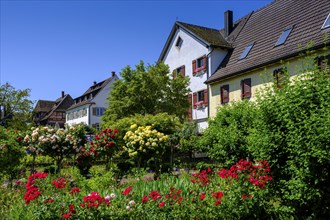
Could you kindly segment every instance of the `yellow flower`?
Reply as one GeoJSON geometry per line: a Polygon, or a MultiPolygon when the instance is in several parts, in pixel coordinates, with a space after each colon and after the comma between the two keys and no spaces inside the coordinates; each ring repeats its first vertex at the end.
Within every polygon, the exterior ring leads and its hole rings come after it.
{"type": "Polygon", "coordinates": [[[130,129],[135,129],[137,126],[137,124],[134,124],[130,126],[130,129]]]}

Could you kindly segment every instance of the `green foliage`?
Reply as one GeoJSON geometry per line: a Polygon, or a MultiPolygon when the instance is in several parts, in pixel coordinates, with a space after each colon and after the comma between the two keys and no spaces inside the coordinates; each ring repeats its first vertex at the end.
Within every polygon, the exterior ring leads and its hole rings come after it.
{"type": "Polygon", "coordinates": [[[23,148],[20,146],[19,141],[22,139],[19,135],[18,131],[11,130],[7,130],[1,126],[0,127],[0,178],[1,180],[3,176],[6,176],[9,180],[11,184],[12,180],[18,176],[21,165],[20,161],[22,157],[23,157],[25,153],[23,148]]]}
{"type": "Polygon", "coordinates": [[[251,155],[248,149],[247,137],[251,128],[253,128],[254,121],[258,113],[255,103],[246,101],[242,101],[221,107],[217,113],[216,118],[209,120],[209,126],[203,133],[202,137],[198,143],[200,151],[207,153],[209,157],[225,166],[229,165],[240,159],[250,157],[251,155]]]}
{"type": "Polygon", "coordinates": [[[115,121],[116,122],[111,122],[102,124],[102,127],[109,127],[111,124],[111,127],[117,128],[119,133],[118,132],[119,137],[123,138],[126,133],[130,128],[131,124],[135,124],[138,126],[146,126],[151,125],[155,129],[160,132],[167,134],[172,134],[179,130],[182,125],[178,117],[174,115],[170,115],[167,113],[159,113],[155,115],[148,114],[146,115],[136,114],[132,116],[123,118],[115,121]]]}
{"type": "Polygon", "coordinates": [[[111,123],[119,119],[137,114],[145,115],[150,114],[154,115],[158,113],[165,112],[171,115],[177,115],[182,121],[186,116],[189,105],[186,95],[188,91],[189,79],[188,77],[182,78],[179,77],[173,81],[169,76],[169,70],[168,66],[162,63],[158,63],[155,65],[151,65],[145,66],[142,60],[136,67],[135,69],[132,69],[128,66],[123,69],[121,73],[122,79],[116,81],[108,97],[109,106],[101,120],[106,124],[102,127],[113,127],[111,123]]]}
{"type": "Polygon", "coordinates": [[[11,85],[8,82],[0,86],[0,123],[6,127],[10,127],[14,129],[18,129],[22,130],[27,128],[27,123],[32,121],[32,108],[33,102],[27,98],[31,95],[30,94],[31,89],[17,90],[11,85]]]}
{"type": "Polygon", "coordinates": [[[280,197],[284,199],[286,204],[296,209],[296,214],[298,218],[305,218],[309,217],[320,219],[330,215],[329,183],[330,179],[329,170],[330,162],[330,79],[327,71],[320,71],[317,69],[311,69],[314,70],[306,74],[300,75],[290,83],[280,89],[267,89],[258,100],[260,111],[260,119],[249,138],[249,148],[255,158],[262,158],[268,160],[274,171],[274,186],[280,197]],[[321,210],[317,207],[323,207],[321,210]]]}

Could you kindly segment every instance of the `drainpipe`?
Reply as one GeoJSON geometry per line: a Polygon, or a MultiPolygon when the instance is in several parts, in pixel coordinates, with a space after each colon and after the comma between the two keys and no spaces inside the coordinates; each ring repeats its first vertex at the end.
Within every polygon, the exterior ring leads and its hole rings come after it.
{"type": "MultiPolygon", "coordinates": [[[[208,115],[207,115],[209,119],[210,113],[210,94],[208,94],[208,115]]],[[[210,54],[214,51],[214,47],[211,47],[211,51],[207,54],[207,60],[208,64],[209,64],[208,59],[209,61],[210,54]]],[[[210,71],[208,70],[212,68],[211,67],[210,65],[207,65],[208,66],[207,71],[207,80],[209,77],[210,71]]],[[[209,85],[207,85],[207,88],[208,92],[210,91],[209,89],[209,85]]]]}

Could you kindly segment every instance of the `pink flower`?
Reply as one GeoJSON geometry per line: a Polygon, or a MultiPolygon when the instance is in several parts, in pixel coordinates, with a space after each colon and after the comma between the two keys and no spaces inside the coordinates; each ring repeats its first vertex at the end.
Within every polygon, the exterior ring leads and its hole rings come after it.
{"type": "Polygon", "coordinates": [[[204,193],[203,192],[200,196],[200,200],[204,200],[206,194],[204,193]]]}

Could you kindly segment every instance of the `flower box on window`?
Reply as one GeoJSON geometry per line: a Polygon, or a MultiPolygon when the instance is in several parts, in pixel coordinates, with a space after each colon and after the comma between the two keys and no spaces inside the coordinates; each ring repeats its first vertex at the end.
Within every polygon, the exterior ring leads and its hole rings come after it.
{"type": "Polygon", "coordinates": [[[199,109],[205,108],[204,103],[204,101],[198,101],[200,102],[196,102],[196,108],[199,109]]]}

